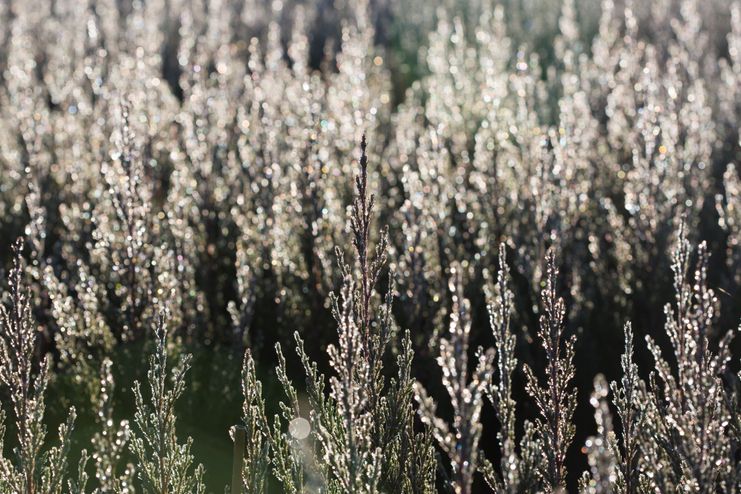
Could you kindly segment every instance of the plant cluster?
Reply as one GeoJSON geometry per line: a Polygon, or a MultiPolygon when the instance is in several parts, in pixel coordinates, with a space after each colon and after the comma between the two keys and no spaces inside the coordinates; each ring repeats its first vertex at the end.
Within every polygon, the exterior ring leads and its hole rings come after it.
{"type": "Polygon", "coordinates": [[[579,0],[366,1],[128,0],[0,2],[0,236],[0,254],[11,266],[0,287],[0,491],[18,493],[205,493],[204,467],[178,429],[178,400],[188,393],[189,347],[229,348],[243,355],[241,423],[230,430],[238,455],[230,492],[378,492],[617,493],[741,491],[741,361],[736,333],[741,315],[741,126],[741,4],[734,0],[587,1],[579,0]],[[96,431],[87,446],[75,442],[73,407],[53,443],[48,440],[47,388],[56,376],[73,376],[84,406],[94,410],[96,431]],[[123,420],[114,390],[115,349],[151,341],[146,383],[133,385],[131,417],[123,420]],[[277,396],[269,392],[262,369],[277,382],[277,396]]]}

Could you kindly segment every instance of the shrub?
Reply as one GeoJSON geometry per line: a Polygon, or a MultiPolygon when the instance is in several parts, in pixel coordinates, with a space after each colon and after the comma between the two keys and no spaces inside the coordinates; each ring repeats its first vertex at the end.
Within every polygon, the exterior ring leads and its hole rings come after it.
{"type": "MultiPolygon", "coordinates": [[[[17,432],[17,446],[13,448],[13,457],[0,456],[0,485],[3,491],[33,494],[38,492],[63,493],[67,479],[66,472],[71,433],[75,419],[75,409],[70,409],[67,420],[59,429],[59,445],[49,448],[45,446],[47,428],[45,422],[45,395],[51,373],[51,360],[47,357],[35,363],[36,337],[37,330],[32,315],[29,293],[24,283],[24,267],[22,255],[22,241],[18,239],[13,246],[14,256],[13,265],[9,275],[9,306],[0,306],[0,378],[7,390],[17,432]]],[[[5,413],[0,410],[0,440],[5,432],[5,413]]]]}
{"type": "Polygon", "coordinates": [[[241,388],[243,404],[219,430],[231,430],[236,455],[232,491],[494,492],[736,492],[739,485],[739,343],[734,338],[740,315],[739,105],[741,36],[739,2],[684,0],[654,2],[561,0],[325,2],[55,0],[54,2],[0,2],[0,265],[13,264],[4,290],[0,361],[3,417],[8,416],[0,488],[14,492],[192,492],[227,481],[203,476],[190,441],[179,441],[176,429],[187,417],[174,403],[192,391],[201,398],[215,383],[187,382],[188,357],[169,369],[168,346],[212,354],[216,363],[244,354],[241,386],[219,379],[225,402],[241,388]],[[146,391],[137,384],[132,402],[111,390],[130,386],[118,371],[124,353],[154,347],[146,391]],[[49,444],[45,428],[56,427],[61,415],[60,444],[49,444]],[[25,261],[9,240],[22,234],[28,247],[25,261]],[[72,431],[73,413],[56,413],[74,403],[83,425],[72,431]],[[56,376],[73,388],[56,399],[56,376]],[[625,344],[622,360],[612,350],[625,344]]]}
{"type": "Polygon", "coordinates": [[[145,492],[164,494],[205,493],[205,487],[202,481],[203,468],[200,464],[192,470],[194,457],[191,453],[192,438],[188,438],[185,443],[179,443],[176,431],[176,417],[175,403],[185,390],[185,375],[190,365],[190,354],[183,355],[172,370],[168,369],[166,311],[158,315],[155,332],[156,346],[154,354],[150,356],[147,377],[150,393],[149,401],[142,395],[140,383],[136,382],[133,389],[135,398],[136,412],[134,419],[136,428],[131,438],[130,448],[137,461],[137,478],[145,492]]]}

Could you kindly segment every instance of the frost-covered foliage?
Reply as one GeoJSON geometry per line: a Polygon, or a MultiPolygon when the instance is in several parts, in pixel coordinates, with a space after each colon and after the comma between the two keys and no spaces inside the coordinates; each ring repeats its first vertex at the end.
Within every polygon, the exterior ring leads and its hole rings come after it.
{"type": "Polygon", "coordinates": [[[3,292],[0,367],[3,433],[0,492],[191,492],[221,490],[229,479],[204,477],[197,448],[176,438],[177,400],[205,388],[187,380],[188,357],[170,370],[167,354],[202,350],[226,357],[244,355],[242,374],[224,386],[244,395],[239,424],[218,424],[236,444],[231,492],[562,492],[739,492],[741,488],[741,365],[736,335],[741,315],[741,4],[736,0],[393,0],[95,0],[0,1],[0,268],[11,266],[3,292]],[[147,380],[132,393],[114,393],[114,374],[119,389],[130,389],[117,355],[153,348],[147,380]],[[92,432],[71,431],[75,414],[45,413],[58,378],[74,388],[63,404],[75,404],[92,432]],[[45,430],[61,423],[59,443],[50,443],[45,430]],[[26,256],[10,240],[23,235],[26,256]]]}

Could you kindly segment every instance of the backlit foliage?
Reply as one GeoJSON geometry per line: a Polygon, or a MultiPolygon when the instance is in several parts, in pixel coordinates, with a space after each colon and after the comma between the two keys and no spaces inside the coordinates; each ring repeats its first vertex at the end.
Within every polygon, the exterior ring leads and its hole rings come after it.
{"type": "Polygon", "coordinates": [[[23,493],[182,493],[220,491],[229,480],[205,476],[198,448],[178,437],[179,403],[204,389],[189,370],[192,352],[213,352],[216,365],[243,354],[242,373],[223,387],[243,395],[239,423],[219,424],[244,451],[232,492],[478,492],[701,493],[741,491],[741,382],[738,333],[741,302],[741,7],[738,0],[393,0],[35,0],[0,1],[0,268],[3,272],[0,324],[0,491],[23,493]],[[72,403],[92,424],[73,431],[76,411],[63,412],[72,403]],[[142,369],[132,390],[124,371],[142,369]],[[59,440],[48,437],[47,428],[59,428],[59,440]]]}

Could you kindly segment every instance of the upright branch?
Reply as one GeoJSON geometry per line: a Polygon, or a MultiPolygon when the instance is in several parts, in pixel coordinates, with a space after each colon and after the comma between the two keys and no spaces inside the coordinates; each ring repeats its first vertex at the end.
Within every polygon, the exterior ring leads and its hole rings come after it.
{"type": "MultiPolygon", "coordinates": [[[[290,494],[299,494],[304,492],[305,474],[305,461],[308,455],[303,453],[309,448],[302,442],[307,440],[311,432],[311,423],[301,416],[298,392],[287,376],[286,361],[279,344],[276,344],[276,351],[278,362],[276,368],[277,378],[282,385],[286,395],[287,401],[281,401],[279,405],[280,414],[275,417],[272,434],[266,434],[270,441],[272,468],[272,473],[280,483],[283,492],[290,494]],[[288,431],[281,424],[281,417],[288,426],[288,431]]],[[[321,395],[324,399],[323,389],[313,396],[321,395]]],[[[247,401],[247,392],[245,392],[245,401],[247,401]]],[[[308,379],[307,382],[317,382],[308,379]]]]}
{"type": "MultiPolygon", "coordinates": [[[[238,490],[232,485],[232,492],[242,492],[246,493],[259,492],[265,492],[270,462],[270,427],[265,412],[265,403],[262,392],[262,385],[257,376],[255,363],[249,349],[245,353],[242,370],[242,390],[244,398],[242,409],[244,444],[244,461],[241,474],[242,484],[238,490]]],[[[234,440],[239,432],[235,427],[230,433],[234,440]]]]}
{"type": "Polygon", "coordinates": [[[461,277],[461,267],[456,264],[451,268],[451,277],[449,285],[452,297],[452,307],[448,337],[440,339],[440,352],[437,362],[443,372],[443,383],[449,395],[454,413],[453,433],[445,421],[437,416],[435,401],[430,397],[420,383],[416,383],[415,388],[416,398],[419,404],[419,413],[423,422],[430,427],[435,438],[450,460],[453,472],[452,487],[456,494],[467,494],[471,492],[474,474],[479,467],[479,458],[478,445],[482,431],[480,417],[485,391],[493,373],[494,350],[477,352],[477,364],[472,376],[468,371],[469,338],[471,326],[470,303],[464,298],[461,277]]]}
{"type": "Polygon", "coordinates": [[[125,276],[127,288],[127,322],[129,331],[135,332],[140,305],[146,301],[139,300],[138,287],[138,278],[142,267],[138,265],[138,260],[142,246],[140,241],[142,224],[141,211],[137,208],[138,202],[142,200],[140,189],[142,171],[139,159],[135,152],[134,143],[134,136],[129,121],[129,107],[127,103],[121,103],[121,122],[118,156],[123,175],[119,180],[123,180],[123,184],[111,185],[113,202],[119,221],[121,221],[126,232],[126,239],[124,252],[125,276]]]}
{"type": "Polygon", "coordinates": [[[565,464],[567,450],[573,439],[574,429],[572,418],[576,403],[576,391],[570,384],[575,372],[573,363],[575,336],[564,340],[564,330],[565,304],[562,298],[558,297],[556,288],[558,272],[553,249],[546,255],[546,285],[542,295],[543,313],[540,318],[540,328],[538,334],[546,353],[546,383],[542,387],[531,368],[525,365],[528,393],[533,396],[540,411],[540,417],[536,423],[536,431],[543,444],[541,472],[547,492],[554,492],[565,488],[566,472],[565,464]]]}
{"type": "Polygon", "coordinates": [[[645,404],[646,393],[645,384],[638,374],[638,368],[633,359],[633,332],[631,324],[627,323],[625,327],[625,351],[621,358],[621,364],[623,375],[619,383],[614,381],[611,384],[618,417],[622,426],[622,460],[619,465],[619,471],[615,473],[621,480],[623,488],[619,491],[625,494],[637,494],[639,486],[639,461],[641,433],[646,415],[645,404]]]}
{"type": "Polygon", "coordinates": [[[111,139],[113,146],[109,161],[104,162],[101,169],[103,182],[107,188],[103,198],[95,205],[95,228],[92,233],[94,241],[90,259],[104,277],[108,277],[115,290],[115,299],[120,299],[122,319],[122,340],[138,334],[143,321],[151,315],[152,302],[157,302],[155,286],[161,280],[156,276],[166,267],[164,258],[155,259],[154,255],[158,247],[150,216],[152,208],[152,191],[145,184],[144,159],[130,122],[131,117],[128,103],[123,101],[120,108],[120,122],[111,139]]]}
{"type": "MultiPolygon", "coordinates": [[[[391,307],[393,300],[393,276],[390,276],[389,285],[384,302],[378,311],[378,318],[374,322],[372,301],[381,271],[386,264],[388,235],[385,229],[381,231],[373,256],[370,256],[370,231],[373,215],[375,195],[368,193],[368,164],[366,139],[364,134],[361,140],[360,173],[355,178],[355,197],[353,201],[350,221],[357,263],[357,274],[352,278],[350,269],[341,263],[342,269],[346,276],[345,284],[352,283],[353,286],[342,287],[352,299],[352,309],[346,313],[344,326],[349,326],[351,317],[359,332],[358,351],[365,358],[369,381],[368,392],[368,405],[372,411],[377,409],[383,378],[381,374],[382,359],[391,331],[391,307]]],[[[342,311],[334,311],[338,314],[342,311]]]]}
{"type": "Polygon", "coordinates": [[[171,371],[168,367],[167,346],[167,330],[165,320],[165,313],[161,312],[157,319],[155,353],[150,356],[147,376],[150,392],[150,400],[144,400],[138,380],[133,387],[136,407],[135,422],[137,429],[131,440],[131,451],[137,459],[139,465],[138,478],[145,492],[157,494],[180,494],[203,493],[205,489],[202,482],[203,468],[201,464],[192,470],[194,458],[191,452],[192,439],[188,438],[185,443],[179,443],[176,432],[176,419],[175,404],[185,390],[185,375],[190,366],[191,355],[185,354],[171,371]]]}
{"type": "MultiPolygon", "coordinates": [[[[371,368],[363,362],[367,356],[357,321],[357,293],[352,277],[346,273],[339,297],[330,294],[333,315],[338,325],[338,346],[330,345],[328,351],[330,363],[338,375],[330,377],[331,395],[336,403],[338,413],[342,423],[342,434],[330,433],[320,438],[328,450],[336,449],[335,458],[338,463],[336,469],[340,474],[337,479],[342,489],[347,492],[363,492],[362,485],[371,479],[363,480],[363,469],[377,461],[377,454],[373,439],[376,425],[371,399],[376,391],[371,380],[371,368]]],[[[378,481],[373,477],[372,484],[378,481]]]]}
{"type": "Polygon", "coordinates": [[[498,436],[501,454],[500,468],[502,473],[501,484],[496,480],[497,489],[507,493],[516,491],[519,483],[519,469],[520,463],[516,450],[515,420],[516,404],[512,397],[512,377],[517,365],[517,359],[515,355],[516,338],[510,329],[511,313],[514,297],[509,287],[510,273],[506,257],[506,246],[502,243],[499,247],[499,268],[495,284],[492,288],[485,286],[490,327],[494,336],[496,353],[496,368],[493,378],[487,387],[486,392],[494,408],[500,427],[498,436]]]}
{"type": "Polygon", "coordinates": [[[332,459],[322,473],[328,485],[344,492],[371,492],[376,490],[384,471],[381,438],[386,428],[387,401],[384,396],[383,356],[392,331],[391,308],[394,287],[391,281],[384,301],[373,316],[372,302],[380,273],[386,261],[387,232],[383,231],[375,248],[374,257],[370,257],[369,237],[374,199],[367,192],[368,181],[366,143],[364,137],[361,144],[360,173],[355,179],[356,191],[350,219],[356,264],[346,264],[340,249],[336,248],[338,264],[343,280],[339,294],[330,293],[330,304],[338,333],[338,344],[328,346],[329,361],[336,374],[330,378],[330,400],[326,401],[322,393],[323,377],[318,375],[315,365],[305,355],[301,338],[297,334],[298,351],[308,378],[310,402],[314,411],[312,427],[323,457],[332,459]]]}
{"type": "Polygon", "coordinates": [[[0,313],[2,320],[2,338],[0,338],[0,377],[8,389],[12,406],[18,428],[19,452],[20,461],[24,468],[26,491],[32,493],[36,469],[36,458],[41,448],[44,437],[38,433],[37,428],[42,426],[38,412],[43,413],[43,403],[35,403],[34,391],[44,392],[38,386],[46,386],[48,375],[47,365],[45,361],[35,387],[32,369],[36,335],[31,313],[31,307],[23,283],[22,239],[18,239],[13,247],[13,266],[9,275],[10,307],[0,306],[0,313]]]}
{"type": "Polygon", "coordinates": [[[729,431],[731,420],[728,407],[724,405],[724,386],[720,376],[726,373],[731,356],[729,346],[734,333],[730,330],[720,337],[716,353],[709,350],[709,340],[716,332],[718,301],[707,280],[708,251],[704,242],[697,247],[697,259],[693,273],[691,262],[692,247],[681,228],[674,253],[672,268],[674,273],[675,301],[674,306],[666,305],[666,328],[676,362],[676,371],[663,356],[661,349],[650,337],[645,338],[656,363],[656,373],[652,377],[652,397],[651,404],[655,416],[650,420],[652,432],[666,462],[665,469],[657,462],[648,465],[654,479],[660,479],[659,490],[692,489],[698,493],[731,492],[738,482],[735,460],[728,453],[732,450],[729,431]],[[669,474],[660,477],[661,470],[669,474]]]}
{"type": "Polygon", "coordinates": [[[368,194],[368,163],[366,138],[363,134],[361,142],[360,173],[355,178],[355,197],[352,204],[351,225],[353,236],[353,245],[356,251],[359,273],[359,279],[357,299],[358,324],[364,343],[364,349],[370,362],[377,358],[376,351],[373,344],[371,330],[371,301],[376,283],[381,270],[386,261],[386,232],[382,233],[373,259],[369,259],[369,240],[375,196],[374,194],[368,194]]]}
{"type": "Polygon", "coordinates": [[[0,380],[6,387],[16,424],[18,445],[14,452],[15,462],[3,456],[2,443],[4,428],[4,413],[0,408],[0,486],[3,492],[16,492],[22,494],[61,494],[64,485],[70,436],[75,418],[75,410],[71,408],[66,422],[59,427],[60,445],[44,451],[46,435],[45,416],[45,392],[49,381],[51,362],[46,356],[42,360],[36,374],[34,360],[36,332],[29,295],[24,284],[24,267],[22,254],[23,240],[18,238],[13,247],[13,265],[9,275],[9,306],[0,305],[0,380]]]}
{"type": "Polygon", "coordinates": [[[121,471],[121,460],[128,445],[131,433],[128,420],[123,420],[118,423],[114,422],[114,390],[115,384],[111,369],[113,364],[109,358],[105,358],[101,364],[99,388],[97,398],[97,415],[96,420],[99,430],[92,439],[93,451],[92,457],[95,465],[96,477],[102,492],[117,492],[125,490],[126,486],[131,484],[134,474],[134,467],[130,464],[125,465],[121,471]]]}

